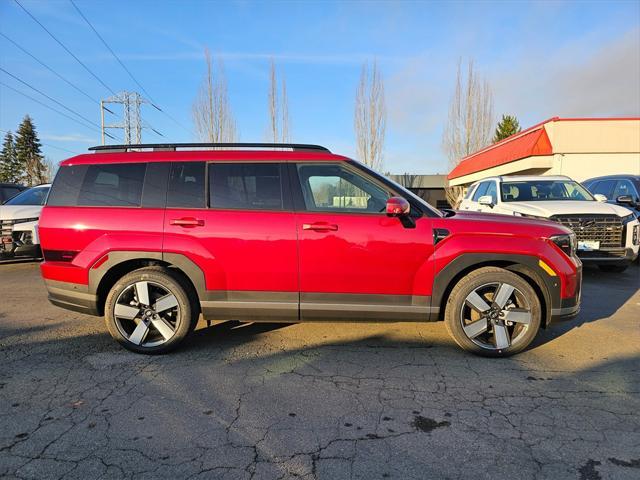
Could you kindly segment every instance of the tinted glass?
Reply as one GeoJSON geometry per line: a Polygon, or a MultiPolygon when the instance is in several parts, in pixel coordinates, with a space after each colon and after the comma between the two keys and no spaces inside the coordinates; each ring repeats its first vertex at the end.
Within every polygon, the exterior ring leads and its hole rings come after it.
{"type": "Polygon", "coordinates": [[[298,165],[298,172],[306,208],[307,210],[332,212],[337,211],[365,212],[376,213],[383,212],[390,194],[382,188],[368,179],[355,173],[350,170],[338,165],[327,164],[329,165],[298,165]]]}
{"type": "Polygon", "coordinates": [[[171,169],[167,193],[167,208],[205,208],[205,162],[173,162],[171,169]]]}
{"type": "Polygon", "coordinates": [[[87,170],[78,196],[77,205],[82,206],[140,206],[143,182],[146,168],[146,164],[112,164],[90,165],[87,170]]]}
{"type": "Polygon", "coordinates": [[[84,178],[88,168],[86,165],[81,165],[77,166],[63,166],[59,168],[48,196],[47,205],[54,206],[73,206],[77,205],[78,197],[84,178]]]}
{"type": "Polygon", "coordinates": [[[479,198],[485,194],[489,185],[489,182],[482,182],[477,187],[472,200],[475,202],[477,202],[479,198]]]}
{"type": "Polygon", "coordinates": [[[586,201],[593,201],[593,198],[586,189],[576,182],[568,180],[538,180],[534,181],[503,182],[501,187],[502,199],[503,202],[516,201],[559,201],[563,200],[586,201]]]}
{"type": "Polygon", "coordinates": [[[209,187],[210,207],[214,208],[229,209],[268,210],[283,210],[283,198],[280,165],[275,163],[220,163],[209,165],[209,187]]]}
{"type": "Polygon", "coordinates": [[[488,195],[491,196],[493,204],[497,204],[497,191],[496,184],[494,181],[490,181],[486,191],[484,195],[488,195]]]}
{"type": "Polygon", "coordinates": [[[34,206],[44,205],[49,191],[49,187],[36,187],[27,190],[15,196],[5,203],[8,205],[36,205],[34,206]]]}
{"type": "Polygon", "coordinates": [[[620,196],[630,196],[634,201],[637,200],[638,196],[632,183],[628,180],[619,180],[612,196],[612,200],[616,199],[620,196]]]}
{"type": "Polygon", "coordinates": [[[615,185],[616,181],[614,180],[602,180],[593,185],[593,187],[589,190],[594,194],[600,194],[606,196],[609,200],[612,196],[612,191],[615,185]]]}
{"type": "Polygon", "coordinates": [[[1,203],[13,197],[22,191],[21,189],[14,187],[0,187],[0,203],[1,203]]]}

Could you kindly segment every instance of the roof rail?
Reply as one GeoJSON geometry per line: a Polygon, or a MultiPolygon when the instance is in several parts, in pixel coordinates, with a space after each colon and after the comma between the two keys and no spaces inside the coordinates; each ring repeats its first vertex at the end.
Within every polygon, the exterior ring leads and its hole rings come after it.
{"type": "Polygon", "coordinates": [[[99,152],[122,152],[142,150],[165,151],[175,151],[178,149],[187,149],[191,148],[206,149],[241,149],[245,148],[254,149],[264,148],[269,149],[290,149],[296,151],[314,151],[331,152],[327,148],[319,145],[307,144],[279,143],[166,143],[162,144],[138,144],[116,145],[106,145],[90,147],[89,150],[99,152]]]}

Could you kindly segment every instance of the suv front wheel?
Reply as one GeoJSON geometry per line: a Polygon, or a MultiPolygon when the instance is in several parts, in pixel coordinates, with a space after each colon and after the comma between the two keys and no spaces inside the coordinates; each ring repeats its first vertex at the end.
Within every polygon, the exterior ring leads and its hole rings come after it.
{"type": "Polygon", "coordinates": [[[168,352],[178,346],[196,324],[198,315],[195,302],[190,299],[188,287],[176,276],[171,275],[165,268],[149,267],[133,271],[123,276],[111,289],[105,302],[105,320],[108,329],[113,338],[126,348],[137,353],[155,354],[168,352]]]}
{"type": "Polygon", "coordinates": [[[483,267],[468,274],[455,285],[448,299],[445,312],[445,322],[447,329],[458,345],[466,350],[483,356],[500,357],[512,355],[525,349],[535,337],[541,324],[541,305],[535,290],[520,276],[505,269],[493,267],[483,267]]]}

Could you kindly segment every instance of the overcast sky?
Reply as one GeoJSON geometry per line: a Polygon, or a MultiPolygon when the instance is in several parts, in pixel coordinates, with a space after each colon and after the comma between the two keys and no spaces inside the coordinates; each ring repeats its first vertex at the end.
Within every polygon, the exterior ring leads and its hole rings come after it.
{"type": "MultiPolygon", "coordinates": [[[[441,147],[442,130],[453,87],[458,60],[471,58],[493,87],[496,114],[516,114],[524,128],[553,116],[640,116],[640,1],[575,2],[319,2],[91,1],[78,0],[76,4],[160,107],[178,122],[147,107],[142,116],[165,137],[145,132],[143,141],[193,141],[191,107],[204,71],[203,49],[205,45],[225,62],[230,98],[242,141],[265,141],[268,123],[267,100],[269,59],[273,57],[287,81],[293,141],[322,144],[341,154],[354,155],[353,111],[355,91],[362,63],[376,58],[384,75],[388,112],[388,127],[384,169],[392,172],[443,173],[448,167],[441,147]]],[[[19,1],[113,91],[140,90],[81,18],[68,1],[19,1]]],[[[80,152],[100,141],[100,134],[0,85],[0,131],[15,130],[25,113],[33,117],[49,157],[60,161],[71,154],[53,147],[80,152]]],[[[111,93],[86,71],[12,0],[0,0],[0,31],[97,100],[111,93]]],[[[83,96],[0,35],[0,66],[96,124],[100,121],[98,105],[83,96]]],[[[74,115],[0,71],[0,81],[73,117],[74,115]]]]}

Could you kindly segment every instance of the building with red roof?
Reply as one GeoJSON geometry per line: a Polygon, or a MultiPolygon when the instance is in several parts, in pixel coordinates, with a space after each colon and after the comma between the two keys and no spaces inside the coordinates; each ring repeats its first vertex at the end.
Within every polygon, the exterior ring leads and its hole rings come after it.
{"type": "Polygon", "coordinates": [[[485,177],[500,175],[566,175],[577,181],[582,181],[592,177],[614,174],[629,174],[640,175],[640,117],[628,118],[564,118],[554,117],[474,153],[464,158],[448,175],[449,186],[466,186],[485,177]]]}

